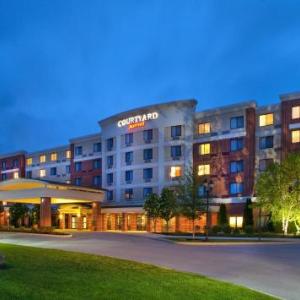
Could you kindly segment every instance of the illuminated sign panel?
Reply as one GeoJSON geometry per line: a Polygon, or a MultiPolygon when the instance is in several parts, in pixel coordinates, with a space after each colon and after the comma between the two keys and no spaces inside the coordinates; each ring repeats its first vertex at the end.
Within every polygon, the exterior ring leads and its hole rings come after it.
{"type": "Polygon", "coordinates": [[[138,115],[124,119],[120,120],[117,122],[117,126],[121,128],[121,127],[128,126],[128,129],[132,129],[142,127],[146,126],[145,125],[145,121],[158,119],[159,114],[156,112],[151,112],[153,113],[141,114],[143,115],[138,115]]]}

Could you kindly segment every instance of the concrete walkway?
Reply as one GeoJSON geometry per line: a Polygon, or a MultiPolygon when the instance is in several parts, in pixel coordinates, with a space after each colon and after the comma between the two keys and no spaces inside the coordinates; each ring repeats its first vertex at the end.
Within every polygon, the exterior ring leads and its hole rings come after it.
{"type": "Polygon", "coordinates": [[[245,245],[221,245],[201,246],[179,245],[165,240],[156,235],[150,234],[101,233],[74,233],[72,238],[57,237],[28,234],[4,233],[0,232],[0,243],[7,243],[82,252],[110,256],[158,265],[184,271],[192,272],[235,283],[286,299],[295,300],[300,300],[300,242],[271,244],[245,245]]]}

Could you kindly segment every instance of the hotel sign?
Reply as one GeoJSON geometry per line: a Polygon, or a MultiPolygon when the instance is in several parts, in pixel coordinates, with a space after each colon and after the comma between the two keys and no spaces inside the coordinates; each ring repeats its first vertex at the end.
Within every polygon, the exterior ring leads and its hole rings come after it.
{"type": "Polygon", "coordinates": [[[156,112],[151,112],[153,113],[149,113],[140,115],[133,116],[125,119],[120,120],[117,122],[117,126],[120,128],[126,126],[128,126],[128,129],[132,129],[142,127],[146,126],[145,125],[145,121],[158,119],[159,114],[156,112]]]}

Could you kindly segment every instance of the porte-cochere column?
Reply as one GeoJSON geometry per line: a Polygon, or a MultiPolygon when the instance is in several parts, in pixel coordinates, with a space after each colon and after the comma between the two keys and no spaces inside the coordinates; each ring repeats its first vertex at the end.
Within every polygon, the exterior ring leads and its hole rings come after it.
{"type": "Polygon", "coordinates": [[[51,217],[51,198],[47,197],[42,197],[40,200],[40,226],[41,228],[50,227],[52,226],[51,217]]]}
{"type": "Polygon", "coordinates": [[[98,231],[102,230],[101,225],[101,210],[100,203],[98,202],[93,202],[92,205],[92,230],[94,231],[98,231]]]}

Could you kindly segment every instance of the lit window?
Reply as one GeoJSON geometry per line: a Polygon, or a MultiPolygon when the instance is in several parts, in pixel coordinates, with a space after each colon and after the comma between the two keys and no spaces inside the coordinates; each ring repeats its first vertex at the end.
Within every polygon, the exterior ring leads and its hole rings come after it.
{"type": "Polygon", "coordinates": [[[300,141],[300,130],[294,130],[291,132],[292,138],[292,143],[299,143],[300,141]]]}
{"type": "Polygon", "coordinates": [[[292,107],[292,119],[299,119],[300,117],[300,106],[294,106],[296,107],[292,107]]]}
{"type": "Polygon", "coordinates": [[[45,177],[46,175],[46,170],[44,169],[40,169],[39,174],[40,177],[45,177]]]}
{"type": "Polygon", "coordinates": [[[182,176],[182,167],[180,166],[171,166],[170,173],[170,177],[173,178],[177,178],[181,176],[182,176]]]}
{"type": "Polygon", "coordinates": [[[126,189],[125,192],[125,199],[130,200],[128,199],[133,199],[133,189],[126,189]]]}
{"type": "Polygon", "coordinates": [[[40,155],[40,163],[45,163],[46,161],[46,155],[40,155]]]}
{"type": "Polygon", "coordinates": [[[243,222],[243,217],[241,216],[231,216],[229,219],[229,223],[230,227],[235,228],[242,228],[243,222]]]}
{"type": "Polygon", "coordinates": [[[199,176],[208,175],[210,174],[210,166],[209,164],[205,164],[203,165],[199,165],[198,168],[198,174],[199,176]]]}
{"type": "Polygon", "coordinates": [[[14,172],[13,174],[13,178],[16,179],[20,178],[19,177],[19,173],[18,172],[14,172]]]}
{"type": "Polygon", "coordinates": [[[198,126],[198,133],[201,134],[206,134],[211,132],[211,124],[208,122],[204,123],[200,123],[198,126]]]}
{"type": "Polygon", "coordinates": [[[273,113],[269,113],[269,114],[260,115],[259,118],[259,126],[261,127],[271,125],[273,124],[273,113]]]}
{"type": "Polygon", "coordinates": [[[33,165],[32,164],[33,161],[32,158],[27,158],[26,161],[27,166],[33,165]]]}
{"type": "Polygon", "coordinates": [[[69,150],[67,150],[65,154],[66,154],[66,158],[69,159],[71,158],[71,151],[69,150]]]}
{"type": "Polygon", "coordinates": [[[204,143],[206,144],[201,144],[199,147],[199,154],[201,155],[210,154],[211,150],[210,149],[210,143],[204,143]]]}
{"type": "Polygon", "coordinates": [[[51,157],[50,155],[51,161],[56,161],[57,159],[57,154],[58,153],[55,152],[51,153],[51,157]]]}

